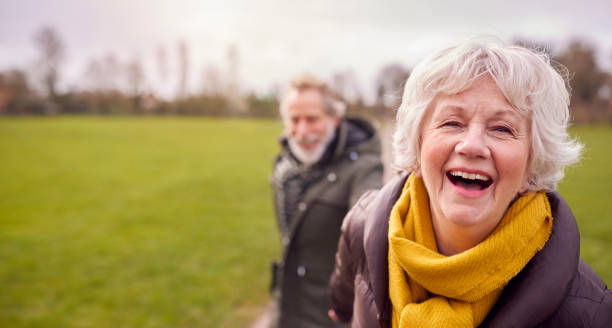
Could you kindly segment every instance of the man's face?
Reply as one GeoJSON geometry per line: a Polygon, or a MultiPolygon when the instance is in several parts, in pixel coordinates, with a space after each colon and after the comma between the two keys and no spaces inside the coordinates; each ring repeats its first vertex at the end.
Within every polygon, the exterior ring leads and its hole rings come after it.
{"type": "MultiPolygon", "coordinates": [[[[295,154],[304,162],[303,158],[300,158],[300,153],[307,157],[318,155],[322,155],[325,147],[333,135],[333,131],[338,126],[339,118],[326,113],[324,109],[324,101],[322,93],[316,89],[306,89],[302,90],[291,90],[287,95],[285,99],[285,111],[283,119],[284,123],[285,133],[295,154]]],[[[305,161],[308,163],[311,159],[305,161]]]]}

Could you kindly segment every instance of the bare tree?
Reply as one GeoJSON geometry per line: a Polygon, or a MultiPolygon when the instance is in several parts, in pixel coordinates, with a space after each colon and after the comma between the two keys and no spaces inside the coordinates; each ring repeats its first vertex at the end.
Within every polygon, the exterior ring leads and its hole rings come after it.
{"type": "Polygon", "coordinates": [[[596,47],[579,40],[574,40],[568,46],[560,55],[557,60],[566,66],[570,74],[570,83],[572,91],[571,100],[572,114],[577,121],[590,122],[594,122],[607,119],[608,114],[608,110],[605,98],[606,82],[608,73],[604,72],[599,66],[596,59],[596,47]]]}
{"type": "Polygon", "coordinates": [[[232,44],[228,49],[227,55],[228,67],[228,75],[227,96],[232,109],[238,113],[246,112],[247,106],[245,99],[243,99],[240,93],[239,63],[239,59],[238,48],[232,44]]]}
{"type": "Polygon", "coordinates": [[[88,63],[84,73],[84,78],[87,89],[94,90],[101,90],[103,82],[102,81],[104,76],[103,74],[103,70],[101,61],[95,58],[91,58],[88,63]]]}
{"type": "Polygon", "coordinates": [[[160,45],[157,49],[156,52],[156,56],[159,79],[163,81],[167,79],[169,75],[168,58],[167,54],[166,49],[165,47],[160,45]]]}
{"type": "Polygon", "coordinates": [[[6,112],[14,114],[25,114],[32,105],[36,105],[33,100],[36,98],[34,92],[29,85],[27,75],[23,70],[12,70],[11,71],[0,73],[0,113],[6,112]]]}
{"type": "Polygon", "coordinates": [[[168,90],[167,90],[170,85],[168,81],[169,75],[170,77],[170,72],[168,60],[168,56],[165,46],[159,45],[155,52],[156,61],[157,65],[158,83],[159,90],[157,91],[161,94],[167,95],[168,90]]]}
{"type": "Polygon", "coordinates": [[[595,57],[596,50],[595,47],[578,40],[573,40],[561,55],[557,59],[567,67],[572,75],[571,83],[572,89],[572,100],[578,102],[587,102],[592,101],[602,85],[605,79],[604,73],[599,67],[595,57]]]}
{"type": "Polygon", "coordinates": [[[376,79],[377,105],[382,108],[394,108],[398,106],[401,101],[402,90],[406,80],[410,74],[410,71],[402,65],[398,63],[392,63],[384,66],[380,71],[376,79]]]}
{"type": "Polygon", "coordinates": [[[129,91],[132,97],[136,98],[140,95],[145,76],[144,75],[144,71],[138,59],[134,59],[127,65],[126,74],[128,85],[129,91]]]}
{"type": "Polygon", "coordinates": [[[116,91],[118,88],[118,81],[121,71],[120,63],[113,54],[108,54],[100,59],[94,58],[90,60],[85,72],[85,79],[90,90],[110,92],[108,91],[116,91]]]}
{"type": "Polygon", "coordinates": [[[238,51],[237,47],[235,45],[231,45],[228,49],[227,55],[228,67],[228,91],[232,94],[237,93],[239,88],[238,81],[238,68],[239,64],[238,51]]]}
{"type": "Polygon", "coordinates": [[[34,42],[40,53],[40,57],[38,61],[38,68],[39,66],[42,81],[48,96],[53,102],[56,99],[57,93],[56,89],[60,74],[59,72],[61,64],[64,59],[64,44],[63,42],[54,28],[47,26],[40,29],[34,36],[34,42]]]}
{"type": "Polygon", "coordinates": [[[361,105],[363,99],[360,86],[358,80],[356,76],[352,70],[345,70],[337,72],[332,75],[332,85],[339,94],[343,100],[350,104],[354,104],[361,105]]]}
{"type": "Polygon", "coordinates": [[[212,96],[216,96],[220,95],[223,91],[223,83],[222,76],[220,70],[216,66],[212,65],[208,65],[203,71],[202,80],[202,91],[204,95],[212,96]]]}
{"type": "Polygon", "coordinates": [[[177,94],[177,98],[180,100],[185,98],[187,93],[187,81],[189,69],[189,57],[187,43],[183,40],[181,40],[178,45],[179,72],[179,82],[177,94]]]}

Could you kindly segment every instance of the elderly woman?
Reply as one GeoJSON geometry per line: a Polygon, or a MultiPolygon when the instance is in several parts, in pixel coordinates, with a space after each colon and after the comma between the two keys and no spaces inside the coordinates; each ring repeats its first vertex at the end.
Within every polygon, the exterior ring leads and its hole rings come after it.
{"type": "Polygon", "coordinates": [[[352,323],[352,327],[533,327],[600,327],[612,325],[612,293],[597,275],[579,256],[579,232],[571,210],[555,189],[566,166],[577,161],[582,146],[568,137],[568,93],[563,79],[545,56],[521,47],[505,45],[499,40],[475,39],[441,51],[418,65],[406,83],[393,140],[394,163],[406,172],[395,177],[381,190],[365,194],[346,216],[336,258],[336,267],[330,283],[332,308],[329,313],[333,319],[352,323]]]}

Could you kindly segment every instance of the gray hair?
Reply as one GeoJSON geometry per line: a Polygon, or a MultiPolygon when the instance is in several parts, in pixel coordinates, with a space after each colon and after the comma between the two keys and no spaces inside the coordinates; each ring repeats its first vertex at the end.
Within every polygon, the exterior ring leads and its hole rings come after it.
{"type": "Polygon", "coordinates": [[[438,96],[456,94],[468,88],[479,77],[488,73],[496,83],[510,104],[518,111],[531,119],[531,143],[527,173],[530,190],[554,190],[558,182],[563,178],[565,167],[578,161],[583,147],[580,143],[570,137],[567,132],[570,117],[568,108],[569,102],[568,86],[566,80],[568,73],[566,68],[560,64],[552,62],[546,54],[533,51],[520,46],[508,45],[496,38],[483,37],[470,40],[445,49],[434,54],[417,65],[406,82],[402,102],[398,110],[396,120],[396,129],[393,135],[392,146],[394,165],[403,170],[409,171],[419,167],[421,124],[424,114],[438,96]]]}
{"type": "Polygon", "coordinates": [[[324,111],[329,115],[333,117],[343,117],[346,110],[346,105],[342,102],[338,93],[334,90],[324,81],[311,74],[303,74],[293,79],[284,94],[280,106],[280,110],[281,118],[284,118],[286,113],[286,104],[285,100],[288,93],[294,90],[301,91],[309,89],[314,89],[320,91],[323,97],[324,103],[324,111]]]}

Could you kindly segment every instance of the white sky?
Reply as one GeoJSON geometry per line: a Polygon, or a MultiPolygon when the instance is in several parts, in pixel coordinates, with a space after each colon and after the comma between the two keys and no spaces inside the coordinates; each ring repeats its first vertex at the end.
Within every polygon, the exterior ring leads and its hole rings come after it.
{"type": "Polygon", "coordinates": [[[530,1],[522,0],[504,1],[342,0],[278,0],[88,0],[0,0],[0,71],[16,67],[30,69],[38,56],[33,41],[33,35],[43,25],[54,26],[66,45],[66,59],[63,67],[62,88],[78,88],[89,60],[112,53],[124,62],[138,58],[146,68],[147,88],[170,94],[177,82],[176,57],[178,40],[185,40],[190,50],[190,72],[188,86],[192,93],[201,89],[204,68],[210,65],[227,72],[226,54],[230,45],[236,45],[239,55],[239,75],[242,90],[269,91],[273,85],[282,85],[295,74],[308,71],[329,79],[333,72],[344,70],[354,71],[363,89],[370,90],[379,68],[391,62],[398,62],[410,67],[432,51],[456,41],[480,34],[492,34],[507,40],[518,36],[545,42],[561,47],[573,38],[583,39],[597,46],[600,64],[612,71],[612,0],[576,1],[530,1]],[[162,81],[157,69],[155,50],[161,46],[165,47],[168,54],[171,71],[168,79],[162,81]]]}

